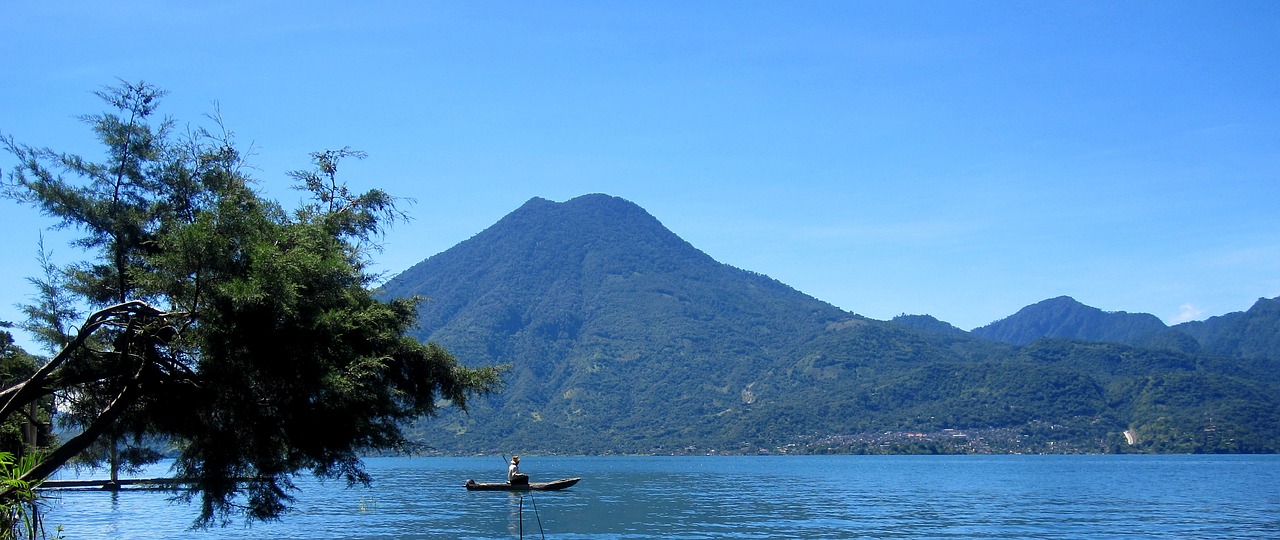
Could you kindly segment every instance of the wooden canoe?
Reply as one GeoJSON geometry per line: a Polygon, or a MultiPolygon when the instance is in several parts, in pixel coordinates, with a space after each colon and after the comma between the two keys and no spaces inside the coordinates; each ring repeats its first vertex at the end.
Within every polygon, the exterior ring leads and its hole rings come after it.
{"type": "Polygon", "coordinates": [[[468,490],[475,491],[548,491],[564,489],[570,487],[579,482],[581,478],[569,478],[546,482],[532,482],[524,484],[498,483],[478,483],[471,479],[467,480],[465,486],[468,490]]]}

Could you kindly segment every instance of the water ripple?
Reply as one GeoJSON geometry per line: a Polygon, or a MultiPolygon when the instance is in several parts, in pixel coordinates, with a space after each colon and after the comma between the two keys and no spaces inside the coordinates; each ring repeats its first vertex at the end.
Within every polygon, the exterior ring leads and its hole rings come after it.
{"type": "Polygon", "coordinates": [[[207,531],[186,531],[196,512],[191,506],[167,504],[164,494],[149,492],[61,492],[52,501],[47,523],[65,525],[67,538],[191,538],[286,539],[461,538],[478,540],[519,537],[573,539],[690,539],[750,538],[879,539],[965,539],[1276,538],[1280,523],[1280,456],[1112,456],[890,457],[830,456],[826,457],[577,458],[528,458],[524,464],[535,480],[579,476],[585,479],[571,490],[520,495],[500,492],[468,492],[461,486],[467,478],[493,481],[505,474],[498,458],[380,458],[367,461],[376,483],[372,489],[346,489],[340,484],[302,480],[297,509],[282,522],[207,531]]]}

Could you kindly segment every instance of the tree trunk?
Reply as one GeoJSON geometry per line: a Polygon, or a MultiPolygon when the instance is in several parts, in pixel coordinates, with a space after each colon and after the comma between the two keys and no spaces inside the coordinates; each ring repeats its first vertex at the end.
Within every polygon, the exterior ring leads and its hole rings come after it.
{"type": "MultiPolygon", "coordinates": [[[[101,436],[109,432],[118,418],[142,396],[141,380],[142,369],[139,370],[132,379],[122,390],[106,409],[82,432],[55,449],[43,460],[21,476],[23,482],[38,482],[48,477],[74,457],[82,452],[101,436]]],[[[7,487],[0,489],[0,502],[8,497],[13,489],[7,487]]]]}

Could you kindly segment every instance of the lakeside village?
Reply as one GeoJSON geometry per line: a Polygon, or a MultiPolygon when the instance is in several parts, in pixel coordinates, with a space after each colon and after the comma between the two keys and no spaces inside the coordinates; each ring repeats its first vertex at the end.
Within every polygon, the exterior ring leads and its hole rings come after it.
{"type": "MultiPolygon", "coordinates": [[[[1049,435],[1070,430],[1066,426],[1044,423],[1016,428],[944,429],[936,431],[902,431],[816,436],[802,441],[767,448],[749,443],[738,449],[709,448],[690,445],[674,451],[666,448],[653,448],[644,455],[660,456],[665,455],[675,456],[718,455],[731,456],[754,455],[963,455],[1030,454],[1087,454],[1126,453],[1131,445],[1124,434],[1117,435],[1115,441],[1093,440],[1091,444],[1086,443],[1087,438],[1075,437],[1050,437],[1049,435]]],[[[446,455],[433,451],[428,451],[419,455],[446,455]]],[[[495,450],[475,455],[498,455],[495,450]]]]}
{"type": "Polygon", "coordinates": [[[773,448],[759,448],[734,452],[686,447],[682,453],[687,455],[706,454],[738,455],[747,454],[770,455],[812,455],[835,454],[870,455],[999,454],[1091,454],[1124,452],[1126,445],[1122,436],[1113,442],[1097,440],[1085,445],[1079,438],[1067,437],[1047,437],[1051,433],[1069,429],[1065,426],[1046,424],[1038,426],[1015,428],[948,429],[934,431],[900,431],[818,436],[810,439],[773,448]]]}
{"type": "MultiPolygon", "coordinates": [[[[1029,436],[1025,429],[1003,428],[984,428],[980,429],[946,429],[930,432],[892,432],[826,436],[804,444],[788,445],[786,453],[811,454],[863,454],[867,455],[918,454],[1081,454],[1114,453],[1120,450],[1119,446],[1099,440],[1089,444],[1082,444],[1079,440],[1056,441],[1040,436],[1029,436]]],[[[1052,430],[1066,429],[1062,426],[1052,425],[1045,428],[1052,430]]]]}

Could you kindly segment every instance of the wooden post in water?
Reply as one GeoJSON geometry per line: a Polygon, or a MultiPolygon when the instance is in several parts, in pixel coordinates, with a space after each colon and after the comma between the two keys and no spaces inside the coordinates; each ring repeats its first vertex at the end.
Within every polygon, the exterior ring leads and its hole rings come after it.
{"type": "Polygon", "coordinates": [[[103,488],[115,491],[119,489],[118,466],[119,462],[118,447],[118,437],[114,430],[110,433],[109,444],[109,456],[110,476],[109,483],[103,488]]]}

